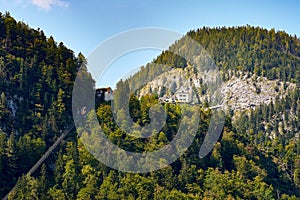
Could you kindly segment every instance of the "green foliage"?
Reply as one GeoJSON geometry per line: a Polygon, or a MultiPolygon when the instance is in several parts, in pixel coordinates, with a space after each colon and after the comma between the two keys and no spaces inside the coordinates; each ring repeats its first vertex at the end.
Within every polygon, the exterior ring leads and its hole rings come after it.
{"type": "MultiPolygon", "coordinates": [[[[85,60],[82,54],[78,55],[78,59],[74,56],[73,51],[67,48],[61,43],[57,44],[52,37],[46,38],[43,31],[32,29],[22,22],[17,22],[11,17],[9,13],[4,14],[0,14],[0,74],[1,78],[0,85],[0,127],[3,132],[1,140],[3,145],[0,148],[1,156],[0,171],[1,169],[0,194],[1,197],[5,195],[17,181],[17,178],[26,173],[61,133],[67,125],[72,122],[71,113],[71,97],[73,85],[76,75],[78,69],[85,60]]],[[[51,165],[54,163],[49,163],[46,165],[51,165]]]]}
{"type": "MultiPolygon", "coordinates": [[[[91,88],[94,83],[86,69],[87,62],[83,55],[74,56],[73,51],[67,48],[61,43],[56,43],[53,37],[46,38],[43,31],[32,29],[22,22],[17,22],[8,14],[0,15],[0,87],[1,91],[0,106],[0,194],[3,198],[16,182],[20,187],[10,195],[9,199],[228,199],[299,199],[300,175],[299,140],[295,139],[295,133],[299,132],[300,104],[298,90],[283,99],[277,99],[274,104],[263,105],[254,111],[242,113],[232,126],[230,118],[226,119],[223,133],[211,153],[203,159],[199,159],[198,152],[207,132],[210,121],[210,111],[196,106],[182,110],[179,105],[167,104],[163,105],[167,117],[166,124],[163,129],[152,134],[150,138],[140,139],[126,134],[123,130],[128,124],[128,112],[135,125],[145,126],[156,120],[151,119],[150,112],[158,113],[158,95],[148,94],[140,98],[130,92],[142,86],[147,82],[163,72],[165,67],[158,67],[152,63],[145,66],[135,75],[118,83],[114,98],[114,107],[106,103],[98,104],[96,111],[99,123],[107,136],[112,142],[124,149],[137,152],[153,151],[168,144],[176,135],[180,121],[192,125],[194,118],[182,118],[183,111],[190,113],[200,112],[200,121],[194,142],[180,158],[169,166],[151,173],[139,174],[122,173],[111,169],[98,162],[85,148],[74,131],[65,139],[58,148],[32,176],[24,175],[72,122],[71,100],[73,85],[78,69],[82,66],[78,75],[81,81],[89,81],[91,88]],[[114,114],[120,118],[121,128],[114,119],[114,114]],[[273,133],[276,137],[271,139],[273,133]]],[[[295,37],[288,36],[286,33],[247,26],[234,28],[203,28],[187,33],[207,49],[220,68],[224,77],[230,78],[229,71],[249,73],[299,84],[299,71],[300,41],[295,37]]],[[[177,68],[184,68],[188,65],[187,61],[166,50],[153,62],[177,68]]],[[[99,126],[91,123],[89,140],[96,143],[99,126]]],[[[206,93],[207,88],[203,84],[202,93],[206,93]]],[[[89,113],[86,117],[89,121],[93,113],[89,113]]],[[[81,92],[85,94],[89,91],[84,88],[81,92]]],[[[79,98],[77,104],[84,106],[79,98]]],[[[184,43],[184,39],[176,42],[184,43]]],[[[135,134],[145,134],[141,131],[135,134]]],[[[190,54],[196,53],[191,49],[190,54]]]]}
{"type": "Polygon", "coordinates": [[[39,188],[38,182],[35,178],[28,176],[24,176],[22,177],[21,177],[17,184],[20,189],[19,189],[11,194],[8,199],[15,200],[38,200],[39,198],[38,190],[39,188]]]}

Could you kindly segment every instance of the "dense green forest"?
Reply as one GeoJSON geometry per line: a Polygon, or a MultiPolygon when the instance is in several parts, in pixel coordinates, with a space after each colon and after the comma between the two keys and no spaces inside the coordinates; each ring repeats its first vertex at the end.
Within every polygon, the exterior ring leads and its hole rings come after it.
{"type": "MultiPolygon", "coordinates": [[[[299,119],[300,115],[299,85],[300,65],[300,40],[295,36],[290,36],[282,31],[268,30],[257,27],[210,28],[204,27],[186,34],[198,41],[212,56],[221,71],[224,81],[230,78],[229,70],[264,76],[273,80],[289,81],[297,84],[298,88],[285,98],[268,105],[261,105],[258,109],[237,113],[233,121],[233,114],[227,116],[221,137],[210,154],[201,160],[197,155],[207,131],[212,111],[201,107],[194,108],[199,110],[201,116],[197,134],[191,146],[178,160],[167,167],[153,172],[137,174],[120,172],[110,168],[99,162],[87,151],[74,129],[70,133],[37,171],[31,176],[24,175],[67,128],[74,123],[72,117],[72,90],[77,71],[87,61],[82,54],[75,56],[73,51],[65,47],[63,43],[56,43],[52,37],[47,38],[41,30],[34,30],[22,22],[18,22],[8,13],[0,14],[0,87],[1,91],[0,106],[0,198],[4,197],[17,182],[18,188],[10,194],[9,199],[164,199],[300,199],[300,191],[299,119]]],[[[164,108],[167,114],[167,122],[163,129],[145,140],[135,138],[126,134],[116,123],[112,115],[113,110],[110,102],[98,104],[95,111],[101,126],[110,140],[119,146],[130,151],[152,151],[168,143],[176,134],[181,117],[181,107],[176,104],[165,104],[164,108]]],[[[115,102],[122,101],[124,97],[128,98],[130,115],[135,123],[144,126],[150,122],[149,113],[150,107],[158,102],[158,97],[154,94],[145,95],[140,99],[134,94],[127,93],[113,96],[115,102]]],[[[126,88],[154,76],[158,69],[148,64],[129,80],[121,81],[117,84],[117,89],[126,88]]],[[[188,62],[165,50],[154,62],[184,68],[188,62]]],[[[120,109],[117,115],[125,120],[124,110],[120,109]]],[[[92,132],[97,132],[98,126],[91,127],[92,132]]],[[[91,117],[91,112],[86,117],[91,117]]]]}
{"type": "MultiPolygon", "coordinates": [[[[269,30],[258,27],[247,26],[243,27],[235,27],[229,28],[225,27],[219,28],[212,28],[206,27],[188,32],[187,36],[196,41],[203,47],[212,58],[215,63],[219,68],[224,81],[230,79],[232,72],[236,73],[241,72],[250,76],[253,74],[266,77],[271,80],[275,80],[287,81],[295,83],[299,86],[300,76],[299,68],[300,60],[300,42],[297,36],[291,36],[281,30],[277,32],[273,29],[269,30]]],[[[172,52],[179,52],[186,43],[185,36],[174,43],[171,47],[172,51],[166,50],[161,55],[154,59],[154,63],[162,64],[177,68],[186,68],[189,62],[172,52]]],[[[144,67],[136,74],[131,77],[130,84],[135,85],[142,85],[143,81],[151,79],[165,70],[159,69],[154,65],[149,64],[144,67]]],[[[192,49],[187,49],[189,55],[198,55],[192,49]]]]}

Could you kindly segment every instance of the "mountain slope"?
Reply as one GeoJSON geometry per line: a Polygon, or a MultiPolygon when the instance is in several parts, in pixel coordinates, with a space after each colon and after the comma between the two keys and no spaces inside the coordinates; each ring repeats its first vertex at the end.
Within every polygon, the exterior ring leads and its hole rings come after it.
{"type": "MultiPolygon", "coordinates": [[[[57,44],[52,37],[46,38],[41,30],[33,30],[23,23],[16,21],[7,13],[0,16],[0,72],[1,80],[0,119],[1,123],[0,142],[0,196],[4,197],[17,181],[19,188],[10,194],[9,199],[227,199],[296,199],[300,197],[299,190],[300,185],[299,156],[298,152],[299,142],[294,136],[297,129],[289,128],[287,132],[277,132],[272,127],[282,115],[292,113],[292,117],[284,117],[285,127],[292,127],[291,118],[299,119],[299,94],[294,92],[282,99],[256,109],[244,114],[240,112],[240,117],[232,124],[230,115],[226,117],[225,126],[221,137],[210,154],[202,159],[197,156],[209,126],[211,111],[198,106],[201,117],[197,134],[191,146],[182,156],[168,167],[149,173],[139,174],[125,173],[114,170],[97,161],[86,149],[76,132],[72,131],[56,150],[32,176],[23,176],[72,122],[71,97],[73,84],[79,65],[87,63],[82,55],[74,56],[73,52],[61,43],[57,44]],[[275,133],[276,139],[265,135],[261,126],[264,123],[270,123],[266,133],[275,133]],[[262,116],[269,117],[262,121],[262,116]]],[[[240,71],[251,78],[254,74],[274,80],[297,85],[299,68],[299,39],[284,34],[246,26],[248,27],[212,29],[205,28],[187,33],[203,43],[203,46],[208,49],[218,65],[222,66],[225,82],[233,78],[227,70],[240,71]],[[263,55],[259,59],[260,63],[255,67],[249,64],[254,60],[248,54],[263,55]],[[265,70],[263,62],[268,64],[265,70]],[[255,48],[260,51],[252,53],[255,48]]],[[[96,110],[100,125],[105,131],[108,138],[114,143],[125,149],[138,152],[155,150],[169,143],[176,134],[182,115],[180,106],[176,104],[164,104],[167,122],[163,129],[147,139],[137,139],[127,134],[116,123],[113,117],[110,103],[100,103],[96,110]]],[[[118,88],[123,88],[126,93],[115,97],[114,101],[129,101],[129,111],[134,122],[143,127],[151,122],[149,115],[151,106],[158,103],[158,96],[149,94],[143,95],[140,100],[126,89],[134,83],[127,80],[118,83],[118,88]]],[[[168,63],[177,68],[188,69],[189,63],[169,53],[165,52],[155,60],[164,64],[168,63]]],[[[146,76],[154,78],[155,70],[146,66],[139,73],[139,78],[133,77],[136,86],[146,76]]],[[[99,126],[90,126],[91,134],[98,134],[99,126]]],[[[126,121],[125,111],[121,109],[117,114],[126,121]]],[[[93,113],[89,113],[85,117],[90,118],[93,113]]],[[[279,87],[279,93],[285,91],[279,87]]],[[[192,120],[184,119],[191,124],[192,120]]]]}
{"type": "Polygon", "coordinates": [[[0,196],[3,197],[14,185],[19,177],[27,172],[43,154],[53,143],[61,133],[72,121],[71,114],[71,96],[73,84],[78,69],[85,60],[82,54],[75,57],[73,51],[67,48],[61,43],[57,44],[52,37],[48,38],[44,35],[43,31],[32,29],[22,22],[18,22],[8,13],[0,14],[0,91],[1,95],[0,108],[0,145],[0,196]]]}

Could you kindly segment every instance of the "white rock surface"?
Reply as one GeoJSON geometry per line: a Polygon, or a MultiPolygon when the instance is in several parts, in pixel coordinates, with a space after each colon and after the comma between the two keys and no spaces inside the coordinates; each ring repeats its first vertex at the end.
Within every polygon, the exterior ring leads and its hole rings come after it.
{"type": "MultiPolygon", "coordinates": [[[[284,83],[282,82],[269,80],[264,77],[257,77],[254,75],[247,79],[247,73],[246,75],[238,77],[233,76],[229,81],[222,83],[220,90],[224,103],[231,109],[238,110],[253,108],[261,104],[268,104],[272,101],[274,102],[277,97],[281,98],[285,96],[288,90],[292,90],[296,88],[296,85],[288,82],[286,82],[286,88],[284,88],[284,83]]],[[[160,97],[165,96],[169,96],[175,93],[180,87],[187,87],[199,89],[201,86],[201,82],[206,83],[210,81],[214,81],[216,77],[221,75],[211,72],[206,72],[197,75],[192,72],[191,67],[183,69],[173,69],[160,75],[150,82],[145,85],[139,92],[139,97],[151,92],[156,92],[160,97]],[[162,88],[166,88],[168,90],[167,94],[162,95],[162,88]],[[175,84],[176,88],[175,91],[172,91],[174,86],[175,84]]],[[[199,93],[200,101],[206,99],[210,100],[213,99],[215,94],[211,95],[207,94],[201,96],[199,93]]]]}

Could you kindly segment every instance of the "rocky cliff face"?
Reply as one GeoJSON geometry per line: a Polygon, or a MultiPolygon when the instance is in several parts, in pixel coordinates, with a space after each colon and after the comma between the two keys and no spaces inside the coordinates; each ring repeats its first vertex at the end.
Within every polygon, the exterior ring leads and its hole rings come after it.
{"type": "MultiPolygon", "coordinates": [[[[237,76],[232,75],[228,81],[225,81],[221,84],[220,93],[223,99],[222,102],[230,109],[235,111],[253,108],[262,104],[268,104],[275,101],[276,98],[282,98],[287,95],[288,91],[296,89],[296,85],[289,82],[281,82],[277,80],[269,80],[264,77],[258,77],[254,75],[244,74],[237,73],[237,76]]],[[[206,101],[210,103],[214,95],[208,93],[207,83],[210,79],[211,75],[214,76],[208,72],[200,74],[193,73],[191,67],[188,67],[184,69],[173,69],[160,75],[150,82],[148,83],[138,92],[139,96],[142,96],[148,93],[156,93],[160,97],[170,96],[181,88],[192,88],[193,91],[192,96],[192,101],[195,102],[197,97],[202,104],[206,101]]]]}
{"type": "Polygon", "coordinates": [[[233,110],[238,110],[243,109],[254,108],[259,105],[264,104],[269,104],[270,102],[274,102],[276,98],[282,98],[286,96],[289,90],[294,90],[296,87],[296,85],[288,82],[284,83],[279,81],[271,81],[264,77],[257,77],[253,76],[247,79],[247,75],[240,77],[233,77],[223,85],[222,91],[226,104],[233,110]]]}

